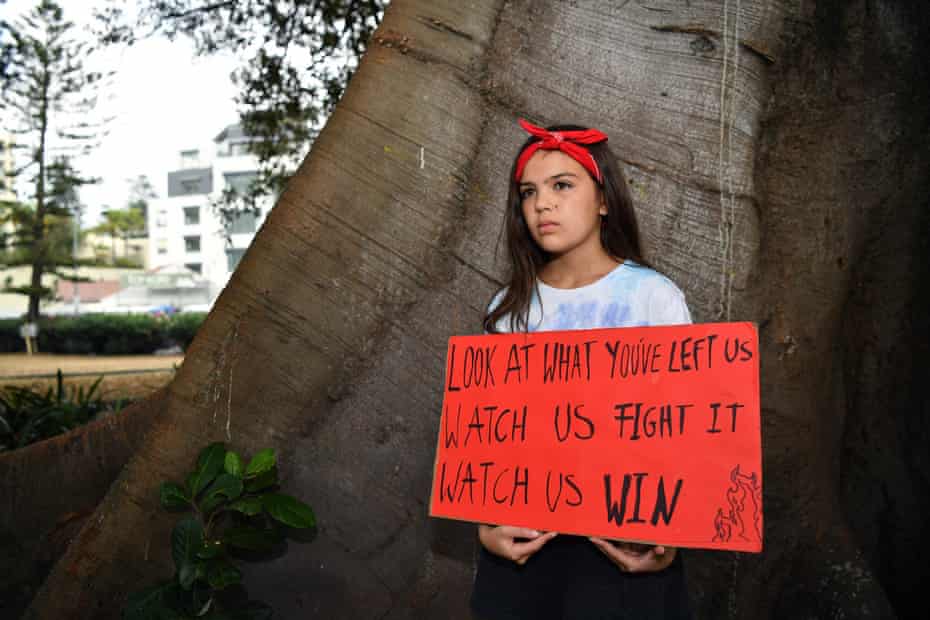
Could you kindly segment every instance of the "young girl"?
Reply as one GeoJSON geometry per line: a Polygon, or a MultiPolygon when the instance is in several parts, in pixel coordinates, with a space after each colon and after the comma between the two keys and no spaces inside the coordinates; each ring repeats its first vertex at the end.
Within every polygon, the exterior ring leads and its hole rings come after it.
{"type": "MultiPolygon", "coordinates": [[[[531,134],[519,151],[512,168],[504,225],[511,264],[510,284],[494,296],[483,324],[487,332],[604,328],[689,323],[691,318],[682,293],[671,281],[648,267],[642,255],[637,223],[625,179],[607,145],[607,136],[597,130],[565,125],[542,129],[521,120],[520,125],[531,134]]],[[[674,548],[613,542],[502,525],[479,525],[481,548],[471,605],[479,619],[665,619],[691,618],[680,555],[674,548]]]]}

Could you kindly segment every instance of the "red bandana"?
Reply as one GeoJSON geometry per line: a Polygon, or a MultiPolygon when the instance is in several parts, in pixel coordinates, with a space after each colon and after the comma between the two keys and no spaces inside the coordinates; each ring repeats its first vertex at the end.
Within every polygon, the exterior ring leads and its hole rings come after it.
{"type": "Polygon", "coordinates": [[[580,163],[599,183],[603,182],[600,170],[594,158],[587,149],[578,145],[599,143],[608,139],[605,134],[595,129],[590,129],[578,131],[555,131],[551,132],[543,128],[535,126],[520,118],[519,123],[528,133],[542,139],[527,146],[517,159],[515,178],[519,184],[524,169],[527,162],[537,150],[560,150],[580,163]]]}

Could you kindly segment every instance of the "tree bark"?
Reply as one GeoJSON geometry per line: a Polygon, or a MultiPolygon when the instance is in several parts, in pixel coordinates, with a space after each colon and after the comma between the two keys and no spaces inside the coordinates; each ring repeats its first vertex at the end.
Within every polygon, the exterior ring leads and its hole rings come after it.
{"type": "Polygon", "coordinates": [[[117,414],[100,419],[65,434],[10,452],[0,454],[0,544],[3,550],[0,560],[0,617],[16,618],[22,613],[56,561],[104,496],[112,482],[140,444],[145,433],[167,400],[167,388],[163,388],[143,401],[136,403],[117,414]]]}
{"type": "MultiPolygon", "coordinates": [[[[269,446],[280,450],[286,488],[315,506],[323,527],[318,541],[268,568],[268,575],[295,561],[307,564],[301,580],[287,580],[309,598],[329,583],[328,594],[312,604],[340,602],[337,615],[348,617],[389,609],[397,593],[412,584],[410,572],[426,566],[425,508],[436,382],[421,381],[420,368],[408,367],[402,382],[391,383],[371,372],[387,354],[412,309],[457,266],[447,250],[459,228],[473,154],[482,132],[481,98],[469,84],[481,66],[498,7],[492,3],[467,7],[449,3],[400,4],[392,7],[346,95],[268,219],[199,333],[172,385],[173,398],[143,445],[51,574],[25,617],[116,617],[126,593],[171,572],[168,545],[171,517],[160,512],[155,491],[162,479],[179,479],[206,442],[221,438],[247,453],[269,446]],[[393,389],[400,402],[367,403],[355,412],[369,417],[343,455],[357,454],[362,445],[374,447],[369,456],[390,461],[389,478],[382,479],[381,462],[356,461],[356,471],[341,471],[339,446],[322,446],[308,462],[302,441],[324,441],[360,386],[368,380],[393,389]],[[379,520],[362,526],[365,501],[378,506],[379,520]],[[395,424],[406,435],[389,444],[386,439],[395,424]],[[407,553],[399,572],[396,553],[407,553]]],[[[425,335],[412,333],[412,348],[425,372],[436,377],[442,357],[441,336],[450,326],[433,324],[425,335]]],[[[438,558],[432,565],[459,582],[466,580],[470,567],[438,558]]],[[[467,329],[466,315],[476,316],[483,292],[461,311],[457,330],[467,329]]],[[[452,594],[463,604],[462,589],[452,594]]]]}
{"type": "Polygon", "coordinates": [[[268,446],[280,450],[285,488],[314,506],[322,527],[318,540],[246,573],[251,595],[270,601],[283,617],[465,618],[475,544],[473,527],[426,518],[446,337],[476,331],[485,304],[504,276],[503,256],[496,249],[509,165],[523,136],[514,121],[519,115],[541,123],[578,122],[605,130],[628,173],[652,260],[685,290],[696,320],[751,320],[761,327],[766,550],[758,555],[688,551],[690,582],[698,617],[905,617],[925,569],[928,480],[926,407],[915,388],[924,377],[926,281],[928,166],[927,8],[884,0],[800,2],[775,0],[582,2],[396,2],[390,8],[345,96],[208,317],[171,388],[172,397],[151,433],[50,575],[25,618],[111,618],[127,593],[171,572],[167,545],[171,519],[158,510],[155,489],[163,479],[179,479],[204,444],[221,438],[247,453],[268,446]]]}

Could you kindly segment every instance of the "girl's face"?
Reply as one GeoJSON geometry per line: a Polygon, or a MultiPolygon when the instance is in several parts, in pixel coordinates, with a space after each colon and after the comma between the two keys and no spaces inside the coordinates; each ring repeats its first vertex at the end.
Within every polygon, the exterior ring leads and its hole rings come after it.
{"type": "Polygon", "coordinates": [[[528,160],[519,183],[522,211],[530,234],[538,246],[555,258],[575,254],[582,256],[592,253],[604,252],[600,238],[601,217],[607,215],[607,208],[601,191],[582,165],[566,154],[555,150],[539,150],[528,160]]]}

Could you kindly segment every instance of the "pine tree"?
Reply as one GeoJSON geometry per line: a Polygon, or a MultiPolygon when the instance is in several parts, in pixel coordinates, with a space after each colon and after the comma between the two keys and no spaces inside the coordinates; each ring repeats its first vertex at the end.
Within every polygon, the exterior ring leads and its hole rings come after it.
{"type": "Polygon", "coordinates": [[[106,74],[85,68],[85,60],[90,50],[88,44],[75,39],[74,23],[65,19],[62,9],[54,0],[39,0],[34,8],[16,22],[0,24],[3,31],[4,63],[0,79],[3,89],[0,110],[4,131],[14,135],[14,150],[18,153],[17,186],[30,188],[27,196],[18,202],[0,203],[4,218],[18,223],[17,244],[23,249],[32,269],[30,284],[17,291],[29,295],[27,321],[34,322],[38,319],[40,301],[50,292],[41,284],[43,273],[54,273],[62,260],[52,248],[49,232],[54,220],[72,215],[77,206],[77,189],[94,180],[80,176],[72,165],[71,158],[91,151],[105,121],[89,120],[96,118],[97,94],[106,74]]]}

